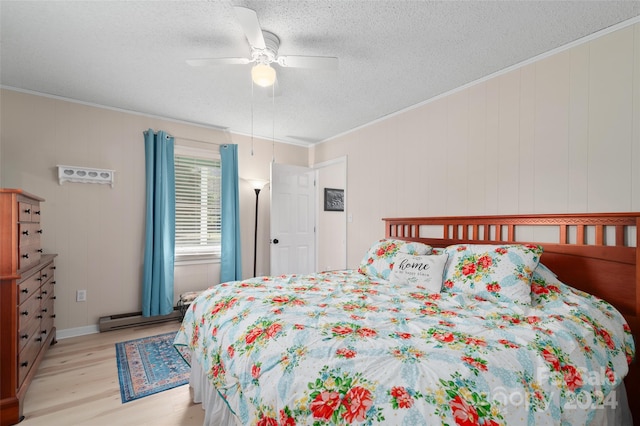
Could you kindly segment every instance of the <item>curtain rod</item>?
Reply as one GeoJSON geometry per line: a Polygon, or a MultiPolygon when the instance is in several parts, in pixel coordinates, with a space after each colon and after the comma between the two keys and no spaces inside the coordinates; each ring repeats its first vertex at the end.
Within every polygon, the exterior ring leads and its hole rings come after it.
{"type": "Polygon", "coordinates": [[[179,136],[171,135],[175,138],[173,139],[178,139],[182,140],[195,142],[200,143],[208,144],[209,145],[213,145],[218,146],[225,145],[227,144],[223,144],[212,142],[200,140],[189,138],[179,136]]]}

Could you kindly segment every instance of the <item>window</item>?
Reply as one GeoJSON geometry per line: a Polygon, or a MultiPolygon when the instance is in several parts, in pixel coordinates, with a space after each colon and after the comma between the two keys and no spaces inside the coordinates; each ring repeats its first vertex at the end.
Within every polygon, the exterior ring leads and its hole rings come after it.
{"type": "Polygon", "coordinates": [[[175,168],[176,203],[175,252],[177,261],[209,259],[220,258],[221,222],[220,196],[221,192],[221,175],[220,160],[217,154],[210,151],[199,150],[176,146],[174,154],[175,168]]]}

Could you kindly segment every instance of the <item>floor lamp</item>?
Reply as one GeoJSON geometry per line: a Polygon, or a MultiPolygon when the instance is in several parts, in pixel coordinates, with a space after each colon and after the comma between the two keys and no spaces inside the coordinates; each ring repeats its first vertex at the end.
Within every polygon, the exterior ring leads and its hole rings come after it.
{"type": "Polygon", "coordinates": [[[251,186],[254,190],[256,195],[255,214],[254,237],[254,248],[253,271],[253,277],[257,276],[256,275],[257,251],[257,245],[258,223],[258,208],[259,194],[260,192],[268,182],[263,180],[255,179],[249,179],[248,181],[251,186]]]}

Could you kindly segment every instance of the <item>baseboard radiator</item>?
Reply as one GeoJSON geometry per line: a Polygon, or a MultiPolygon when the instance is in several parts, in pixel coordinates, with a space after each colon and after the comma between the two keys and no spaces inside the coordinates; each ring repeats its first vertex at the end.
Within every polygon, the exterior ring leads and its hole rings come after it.
{"type": "Polygon", "coordinates": [[[138,312],[101,317],[99,320],[99,331],[103,332],[148,325],[172,321],[176,321],[181,319],[182,315],[178,308],[174,306],[174,310],[168,315],[145,317],[142,316],[142,312],[138,312]]]}

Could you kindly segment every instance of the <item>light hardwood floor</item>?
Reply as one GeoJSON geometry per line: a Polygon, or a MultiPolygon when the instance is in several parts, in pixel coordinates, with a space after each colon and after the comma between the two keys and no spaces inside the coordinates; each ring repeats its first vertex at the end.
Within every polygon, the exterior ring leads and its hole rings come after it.
{"type": "Polygon", "coordinates": [[[60,340],[49,349],[25,397],[24,410],[25,419],[19,426],[56,425],[89,425],[93,426],[148,425],[196,425],[201,426],[205,417],[200,404],[192,404],[189,386],[185,385],[123,404],[121,400],[115,353],[115,343],[179,329],[178,321],[163,324],[108,332],[60,340]]]}

